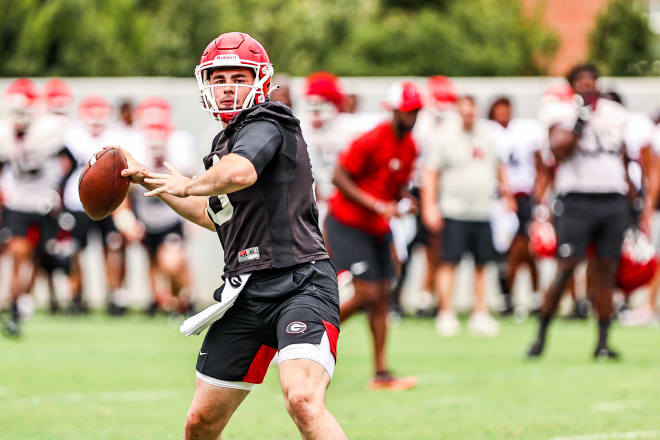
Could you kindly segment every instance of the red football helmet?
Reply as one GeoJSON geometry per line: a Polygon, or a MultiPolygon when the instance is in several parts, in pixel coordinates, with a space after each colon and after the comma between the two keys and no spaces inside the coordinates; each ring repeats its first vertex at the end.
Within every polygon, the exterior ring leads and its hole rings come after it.
{"type": "Polygon", "coordinates": [[[442,111],[447,110],[457,102],[458,94],[457,90],[451,79],[445,76],[437,75],[429,78],[426,85],[428,97],[428,105],[442,111]]]}
{"type": "Polygon", "coordinates": [[[394,111],[409,112],[419,110],[423,107],[422,99],[417,87],[414,83],[407,81],[400,81],[391,85],[387,92],[386,101],[382,104],[387,110],[394,111]]]}
{"type": "Polygon", "coordinates": [[[39,95],[37,88],[33,81],[27,78],[20,78],[11,82],[5,91],[4,100],[6,104],[8,112],[16,127],[26,127],[30,122],[34,107],[39,95]]]}
{"type": "Polygon", "coordinates": [[[653,278],[658,266],[658,258],[655,248],[647,236],[640,231],[635,229],[631,229],[626,232],[622,247],[622,251],[618,269],[616,276],[616,285],[627,295],[646,284],[653,278]]]}
{"type": "Polygon", "coordinates": [[[163,126],[172,127],[172,113],[170,105],[168,101],[161,97],[153,96],[145,99],[136,107],[135,112],[137,125],[141,128],[153,126],[163,126]]]}
{"type": "Polygon", "coordinates": [[[530,239],[530,246],[533,253],[540,257],[553,257],[556,255],[558,243],[556,232],[550,220],[550,210],[545,206],[539,205],[534,208],[533,219],[529,226],[528,232],[530,239]]]}
{"type": "Polygon", "coordinates": [[[78,109],[79,117],[84,123],[88,125],[94,136],[98,136],[108,125],[112,114],[112,108],[109,102],[104,97],[97,95],[92,95],[84,98],[80,103],[78,109]]]}
{"type": "Polygon", "coordinates": [[[331,73],[320,71],[311,74],[305,80],[304,91],[306,107],[307,111],[311,113],[310,119],[313,127],[318,129],[331,120],[339,113],[344,97],[338,78],[331,73]]]}
{"type": "Polygon", "coordinates": [[[545,91],[542,99],[545,101],[555,101],[568,102],[572,101],[574,95],[574,91],[568,83],[564,81],[551,84],[548,87],[545,91]]]}
{"type": "Polygon", "coordinates": [[[239,112],[252,106],[266,101],[271,79],[275,71],[263,46],[256,40],[247,34],[238,32],[223,33],[212,41],[205,49],[195,70],[203,110],[212,114],[215,119],[227,123],[239,112]],[[255,77],[252,84],[244,84],[232,83],[211,85],[210,80],[211,74],[215,68],[240,67],[253,69],[255,77]],[[229,110],[221,110],[216,103],[215,88],[234,86],[234,107],[229,110]],[[251,89],[241,107],[239,109],[236,102],[239,87],[247,87],[251,89]]]}
{"type": "Polygon", "coordinates": [[[55,77],[44,84],[44,92],[47,110],[52,113],[63,115],[68,114],[73,103],[73,92],[68,83],[63,80],[55,77]]]}

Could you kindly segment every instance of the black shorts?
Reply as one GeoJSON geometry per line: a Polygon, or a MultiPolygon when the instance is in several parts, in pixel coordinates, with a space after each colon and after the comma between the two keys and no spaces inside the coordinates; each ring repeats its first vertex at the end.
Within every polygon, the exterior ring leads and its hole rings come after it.
{"type": "Polygon", "coordinates": [[[10,210],[8,209],[4,211],[4,227],[8,231],[8,235],[12,237],[24,237],[29,239],[36,248],[40,244],[44,245],[50,240],[56,238],[59,227],[56,219],[48,215],[10,210]]]}
{"type": "Polygon", "coordinates": [[[518,218],[519,224],[517,234],[528,238],[528,231],[529,225],[532,219],[533,202],[531,197],[528,195],[518,195],[515,197],[517,208],[516,214],[518,218]]]}
{"type": "Polygon", "coordinates": [[[442,261],[457,264],[460,262],[464,254],[468,251],[474,258],[475,264],[479,266],[494,261],[496,257],[496,253],[494,249],[490,224],[488,221],[467,221],[445,218],[442,233],[442,261]]]}
{"type": "Polygon", "coordinates": [[[396,277],[392,254],[392,238],[391,233],[381,236],[375,236],[353,227],[341,223],[330,214],[326,217],[325,228],[328,251],[338,272],[350,271],[355,278],[370,281],[390,280],[396,277]]]}
{"type": "Polygon", "coordinates": [[[66,268],[66,261],[59,257],[57,250],[57,240],[60,229],[57,221],[53,216],[43,214],[15,211],[7,209],[4,213],[4,234],[8,237],[22,237],[27,238],[35,250],[35,255],[41,267],[49,273],[58,268],[66,268]]]}
{"type": "Polygon", "coordinates": [[[166,242],[181,243],[183,239],[183,224],[180,222],[179,222],[159,232],[146,232],[143,240],[143,244],[150,256],[155,256],[159,247],[166,242]]]}
{"type": "Polygon", "coordinates": [[[255,272],[224,317],[212,324],[206,335],[197,359],[196,369],[198,379],[213,385],[232,388],[249,389],[254,385],[262,382],[273,357],[279,350],[279,362],[291,359],[311,359],[321,364],[332,378],[336,358],[336,349],[339,330],[339,305],[337,281],[334,267],[328,259],[281,269],[255,272]]]}
{"type": "Polygon", "coordinates": [[[618,261],[620,256],[624,232],[632,223],[629,199],[625,196],[620,194],[582,194],[574,193],[560,197],[553,203],[553,210],[558,241],[557,257],[561,259],[581,259],[585,257],[588,244],[594,243],[597,257],[605,257],[618,261]]]}

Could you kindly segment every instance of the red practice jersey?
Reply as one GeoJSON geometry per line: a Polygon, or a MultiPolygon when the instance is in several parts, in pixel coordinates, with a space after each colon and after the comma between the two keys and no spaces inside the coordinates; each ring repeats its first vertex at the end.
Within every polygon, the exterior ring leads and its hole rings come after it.
{"type": "MultiPolygon", "coordinates": [[[[402,191],[409,182],[417,152],[412,136],[408,133],[400,140],[396,138],[391,121],[381,123],[352,142],[349,147],[340,154],[338,164],[347,172],[358,187],[371,195],[384,202],[399,200],[402,191]]],[[[330,200],[330,212],[339,221],[349,226],[357,228],[373,235],[383,235],[389,232],[389,225],[387,219],[349,199],[336,188],[330,200]]]]}

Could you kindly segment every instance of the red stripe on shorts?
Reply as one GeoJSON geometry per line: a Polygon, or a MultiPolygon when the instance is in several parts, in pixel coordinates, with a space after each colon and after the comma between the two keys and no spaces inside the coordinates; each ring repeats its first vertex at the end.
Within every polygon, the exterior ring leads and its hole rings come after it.
{"type": "Polygon", "coordinates": [[[246,374],[243,379],[243,382],[258,384],[262,383],[268,369],[270,363],[277,351],[277,349],[264,345],[262,345],[253,359],[246,374]]]}
{"type": "Polygon", "coordinates": [[[339,331],[334,325],[324,320],[323,319],[323,323],[327,333],[329,341],[331,351],[336,363],[337,359],[337,346],[339,331]]]}

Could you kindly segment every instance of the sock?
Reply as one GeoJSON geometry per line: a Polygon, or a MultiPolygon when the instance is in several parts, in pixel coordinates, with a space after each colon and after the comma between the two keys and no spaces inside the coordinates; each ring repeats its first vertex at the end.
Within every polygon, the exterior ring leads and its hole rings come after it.
{"type": "Polygon", "coordinates": [[[11,305],[10,312],[10,316],[12,321],[16,323],[18,323],[20,319],[20,315],[17,303],[17,301],[13,301],[11,305]]]}
{"type": "Polygon", "coordinates": [[[599,319],[599,330],[598,347],[607,347],[607,343],[610,325],[611,321],[609,318],[599,319]]]}
{"type": "Polygon", "coordinates": [[[548,327],[551,320],[551,316],[548,316],[541,314],[539,316],[539,329],[538,333],[537,340],[540,340],[545,341],[548,327]]]}

